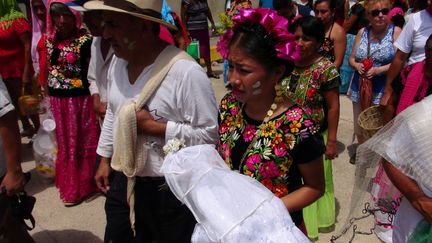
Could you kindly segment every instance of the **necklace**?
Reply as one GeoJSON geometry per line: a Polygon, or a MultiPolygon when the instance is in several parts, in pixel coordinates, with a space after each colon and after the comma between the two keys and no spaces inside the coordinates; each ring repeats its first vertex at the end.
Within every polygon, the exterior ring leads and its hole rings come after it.
{"type": "MultiPolygon", "coordinates": [[[[245,151],[240,161],[239,166],[237,171],[239,171],[240,172],[243,165],[246,157],[251,148],[252,148],[260,136],[261,134],[262,129],[270,120],[278,106],[276,102],[274,101],[271,105],[269,110],[267,112],[265,117],[263,121],[258,127],[252,140],[245,151]]],[[[236,129],[235,125],[230,128],[230,134],[228,142],[229,149],[231,150],[231,144],[233,141],[234,133],[236,129]]],[[[238,114],[242,114],[243,110],[245,104],[241,104],[240,110],[238,114]]],[[[230,157],[226,156],[225,161],[229,166],[230,162],[230,157]]],[[[233,119],[236,120],[238,119],[233,119]]]]}

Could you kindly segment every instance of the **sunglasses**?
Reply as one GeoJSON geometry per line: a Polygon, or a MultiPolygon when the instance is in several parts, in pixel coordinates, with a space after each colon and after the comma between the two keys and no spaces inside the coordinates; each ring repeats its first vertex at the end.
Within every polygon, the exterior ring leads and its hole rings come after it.
{"type": "Polygon", "coordinates": [[[379,16],[380,12],[381,13],[384,15],[388,15],[389,11],[390,11],[389,8],[382,8],[384,9],[379,9],[371,10],[370,12],[373,17],[375,17],[379,16]]]}

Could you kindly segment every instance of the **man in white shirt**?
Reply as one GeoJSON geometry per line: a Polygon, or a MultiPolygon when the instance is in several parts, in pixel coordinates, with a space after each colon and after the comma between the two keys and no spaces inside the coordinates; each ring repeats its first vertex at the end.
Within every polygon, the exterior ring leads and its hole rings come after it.
{"type": "Polygon", "coordinates": [[[107,95],[108,91],[107,74],[114,53],[110,45],[109,41],[103,38],[102,11],[93,11],[89,12],[84,12],[84,20],[92,35],[94,36],[91,48],[91,57],[88,72],[89,89],[93,99],[94,109],[99,119],[101,125],[107,109],[107,95]]]}
{"type": "MultiPolygon", "coordinates": [[[[138,135],[142,134],[146,136],[149,142],[144,145],[148,147],[144,169],[136,172],[134,191],[135,189],[134,203],[136,242],[189,242],[195,225],[195,219],[186,206],[180,203],[165,184],[165,180],[159,170],[163,161],[162,147],[168,140],[176,138],[185,140],[186,145],[191,145],[217,142],[217,108],[214,95],[210,81],[204,71],[196,62],[188,60],[178,60],[171,68],[159,86],[146,103],[145,108],[136,111],[136,124],[138,135]]],[[[115,53],[108,74],[108,82],[110,86],[108,96],[108,106],[97,151],[102,157],[101,163],[96,174],[97,185],[104,191],[110,190],[108,176],[111,170],[110,159],[115,155],[114,146],[119,139],[114,136],[119,130],[119,110],[138,99],[142,90],[153,74],[153,68],[157,67],[155,61],[159,55],[177,47],[169,46],[158,37],[159,31],[159,24],[167,24],[159,18],[162,1],[158,0],[127,0],[107,0],[103,2],[95,1],[88,2],[83,6],[88,9],[95,9],[106,10],[103,14],[104,26],[104,38],[108,39],[115,53]]],[[[120,239],[112,239],[112,242],[125,242],[120,239]]]]}
{"type": "Polygon", "coordinates": [[[12,215],[11,205],[11,201],[9,197],[23,190],[26,180],[21,168],[20,149],[21,143],[17,119],[17,114],[5,85],[1,77],[0,78],[0,180],[1,184],[0,187],[1,191],[0,198],[0,217],[0,238],[7,242],[27,242],[32,243],[34,241],[23,226],[21,222],[12,215]]]}

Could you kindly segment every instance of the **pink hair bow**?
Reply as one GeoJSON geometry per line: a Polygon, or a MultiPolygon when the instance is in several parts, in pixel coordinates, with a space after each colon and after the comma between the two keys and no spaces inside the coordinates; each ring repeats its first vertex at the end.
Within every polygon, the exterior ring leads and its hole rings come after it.
{"type": "MultiPolygon", "coordinates": [[[[288,31],[288,20],[278,15],[276,11],[265,8],[257,8],[255,9],[241,9],[238,15],[234,16],[233,19],[234,24],[233,29],[234,31],[240,25],[252,23],[257,23],[264,27],[266,31],[275,41],[275,49],[277,53],[277,57],[283,59],[291,61],[297,60],[299,57],[299,51],[295,41],[295,36],[288,31]]],[[[224,58],[227,58],[229,53],[228,46],[233,35],[233,30],[229,30],[222,36],[217,44],[217,49],[224,58]]]]}

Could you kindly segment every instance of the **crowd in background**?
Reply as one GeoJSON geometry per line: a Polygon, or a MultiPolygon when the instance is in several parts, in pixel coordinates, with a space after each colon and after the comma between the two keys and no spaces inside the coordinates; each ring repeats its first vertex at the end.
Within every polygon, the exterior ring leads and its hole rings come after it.
{"type": "MultiPolygon", "coordinates": [[[[145,2],[124,11],[123,4],[110,6],[113,1],[30,0],[28,18],[19,9],[16,0],[0,0],[0,67],[1,113],[0,130],[6,161],[1,171],[2,184],[10,194],[22,190],[23,181],[18,148],[20,137],[32,137],[40,128],[39,114],[19,115],[19,98],[40,86],[48,100],[56,127],[57,155],[55,165],[55,183],[64,206],[71,207],[102,193],[107,197],[105,209],[107,217],[105,242],[148,241],[172,242],[174,238],[188,243],[196,222],[189,210],[177,200],[169,190],[156,190],[166,182],[159,170],[163,160],[161,148],[169,138],[185,139],[188,146],[206,143],[213,144],[229,168],[257,180],[282,200],[297,227],[311,240],[319,240],[319,232],[330,232],[335,229],[336,213],[332,167],[332,160],[338,157],[337,136],[340,111],[339,97],[344,94],[352,101],[353,129],[358,145],[367,141],[357,121],[360,114],[373,106],[380,106],[385,123],[432,93],[432,0],[367,0],[363,1],[347,0],[260,0],[259,7],[254,9],[250,0],[226,0],[225,11],[232,25],[221,37],[216,47],[224,60],[224,79],[228,92],[221,101],[218,113],[209,78],[219,78],[212,68],[210,53],[210,32],[216,32],[216,24],[207,0],[182,0],[180,17],[164,2],[160,10],[145,2]],[[204,61],[206,72],[183,54],[191,40],[198,40],[201,57],[204,61]],[[131,112],[128,108],[131,99],[139,106],[131,112]],[[147,80],[156,82],[155,88],[147,90],[147,80]],[[19,116],[22,130],[19,135],[16,121],[19,116]],[[177,222],[164,212],[171,209],[177,222]],[[167,71],[155,72],[163,69],[162,60],[166,61],[167,71]],[[168,56],[177,62],[168,65],[168,56]],[[143,134],[148,137],[136,146],[143,134]],[[175,234],[166,234],[175,227],[175,234]],[[143,25],[131,24],[134,20],[143,25]],[[153,49],[143,54],[145,48],[153,49]],[[158,205],[162,201],[168,204],[158,205]]],[[[420,215],[402,230],[400,217],[393,222],[375,221],[383,229],[376,234],[383,242],[407,242],[422,217],[430,224],[432,216],[431,199],[426,194],[432,189],[397,172],[391,161],[384,161],[378,167],[373,183],[377,188],[371,196],[376,203],[386,197],[396,202],[407,200],[420,215]],[[391,181],[398,190],[391,190],[387,187],[391,181]],[[397,183],[402,178],[412,183],[397,183]]],[[[356,152],[349,160],[355,164],[356,152]]],[[[392,209],[398,214],[398,202],[392,209]]]]}

